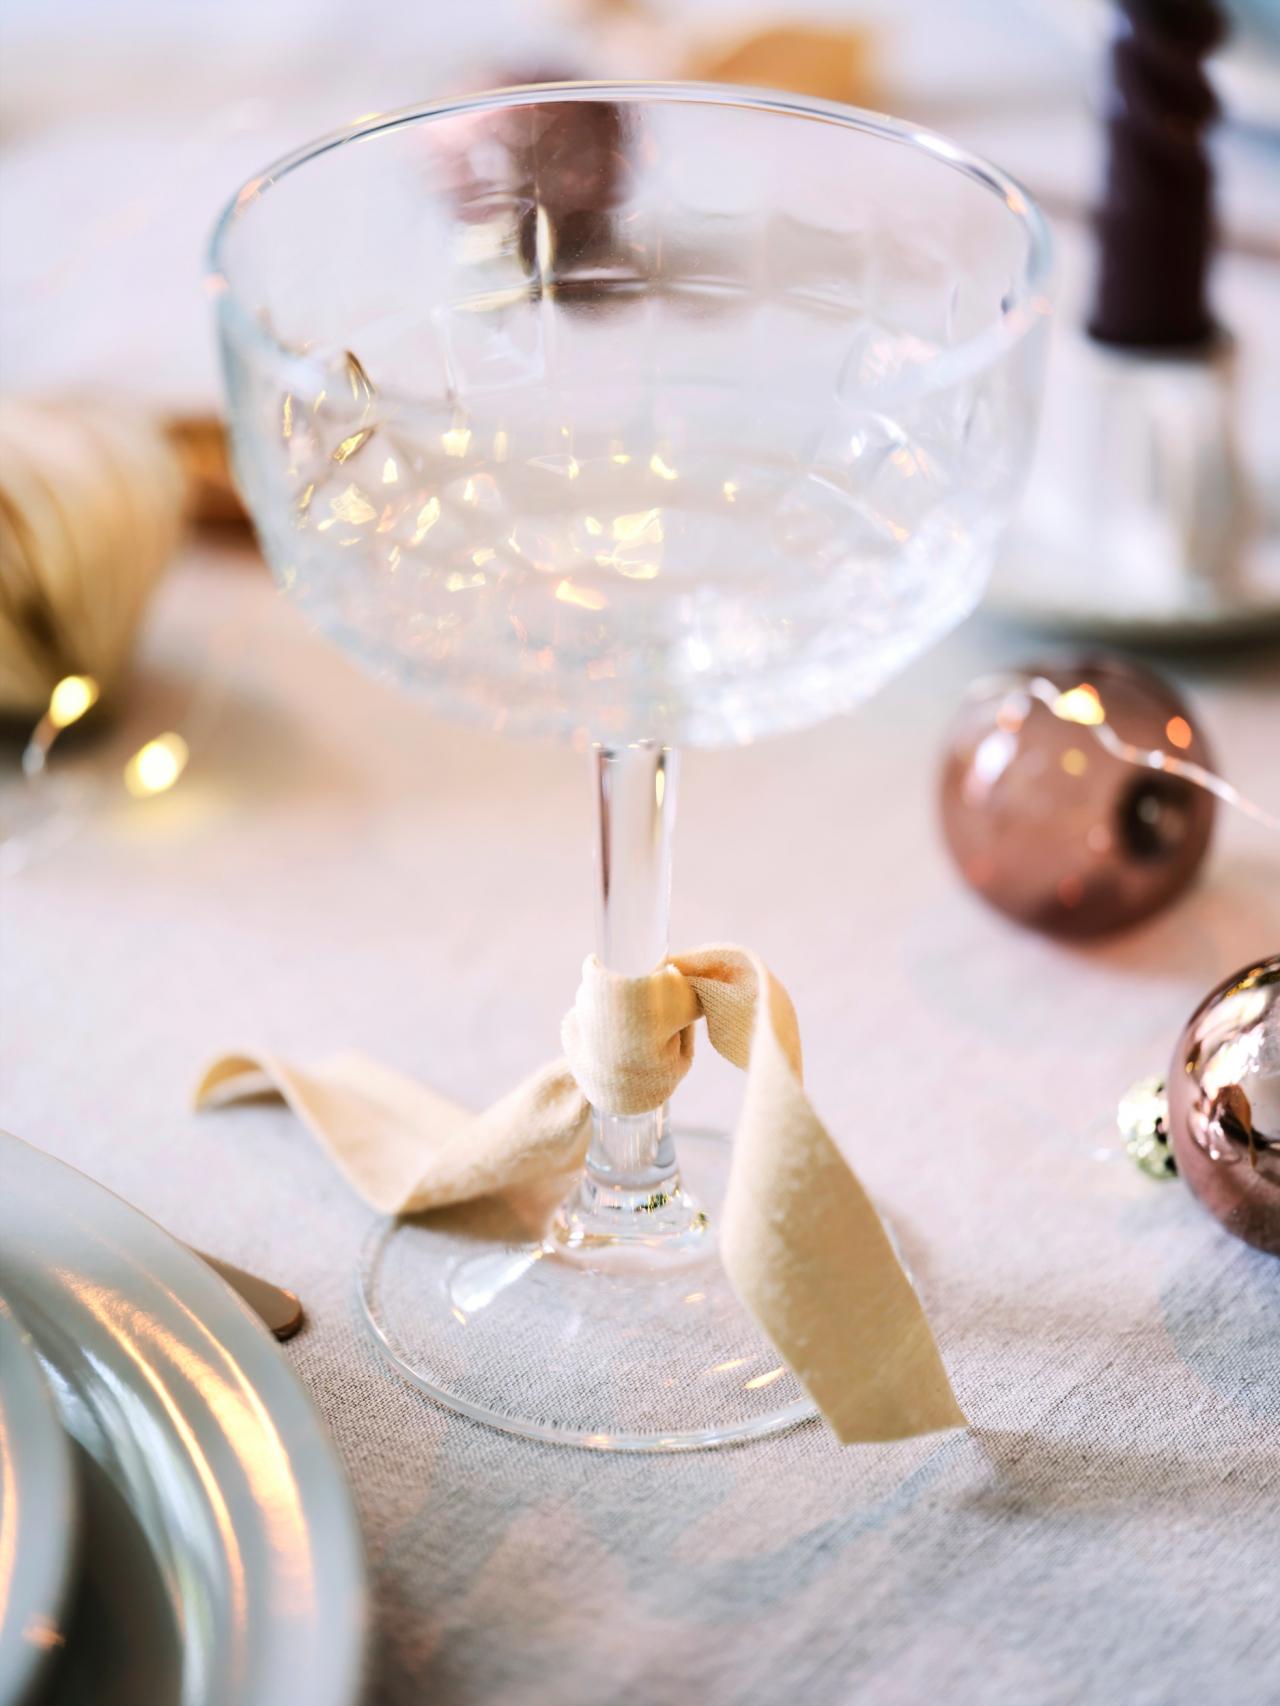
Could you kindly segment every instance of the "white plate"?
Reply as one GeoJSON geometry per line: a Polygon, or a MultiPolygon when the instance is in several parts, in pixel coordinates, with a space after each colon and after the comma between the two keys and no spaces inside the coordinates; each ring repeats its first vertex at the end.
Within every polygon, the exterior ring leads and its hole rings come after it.
{"type": "Polygon", "coordinates": [[[82,1617],[73,1614],[70,1648],[81,1638],[94,1650],[95,1699],[143,1698],[102,1673],[104,1663],[146,1670],[149,1706],[352,1706],[361,1689],[367,1598],[361,1545],[347,1486],[320,1423],[282,1354],[256,1318],[206,1265],[143,1216],[79,1173],[11,1137],[0,1135],[0,1288],[33,1336],[65,1428],[86,1456],[90,1525],[120,1563],[113,1571],[97,1570],[82,1617]],[[122,1642],[118,1622],[129,1617],[136,1639],[122,1642]]]}
{"type": "Polygon", "coordinates": [[[1243,552],[1235,585],[1217,589],[1188,585],[1145,600],[1131,589],[1100,586],[1071,555],[1056,551],[1016,523],[1001,548],[986,606],[999,616],[1063,637],[1087,637],[1116,644],[1173,645],[1267,637],[1280,633],[1280,532],[1258,538],[1243,552]]]}
{"type": "Polygon", "coordinates": [[[70,1443],[58,1423],[52,1399],[24,1329],[0,1296],[0,1702],[22,1699],[58,1640],[71,1567],[74,1535],[75,1491],[70,1443]]]}

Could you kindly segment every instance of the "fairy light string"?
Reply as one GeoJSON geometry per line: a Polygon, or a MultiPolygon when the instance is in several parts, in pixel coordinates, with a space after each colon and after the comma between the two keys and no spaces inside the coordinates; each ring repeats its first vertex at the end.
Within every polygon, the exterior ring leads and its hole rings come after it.
{"type": "MultiPolygon", "coordinates": [[[[72,675],[62,678],[52,690],[48,706],[35,727],[23,751],[21,763],[24,775],[32,782],[44,774],[52,748],[62,732],[81,720],[100,699],[99,683],[90,675],[72,675]]],[[[180,778],[190,756],[186,740],[175,731],[166,731],[148,741],[126,761],[122,773],[125,788],[134,798],[143,798],[169,790],[180,778]]]]}
{"type": "MultiPolygon", "coordinates": [[[[1131,766],[1177,777],[1221,800],[1267,830],[1280,833],[1280,817],[1266,810],[1221,776],[1195,761],[1163,748],[1145,748],[1124,740],[1108,719],[1105,702],[1097,688],[1085,679],[1065,690],[1045,677],[1019,671],[981,678],[973,684],[968,697],[975,701],[999,695],[1021,694],[1038,703],[1059,720],[1084,729],[1109,755],[1131,766]]],[[[1184,718],[1173,717],[1166,726],[1166,735],[1172,746],[1190,745],[1191,731],[1184,718]]]]}

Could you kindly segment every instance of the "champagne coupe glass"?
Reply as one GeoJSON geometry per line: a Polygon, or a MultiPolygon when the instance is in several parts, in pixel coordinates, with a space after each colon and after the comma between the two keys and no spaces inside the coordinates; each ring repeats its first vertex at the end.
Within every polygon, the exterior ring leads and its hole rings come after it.
{"type": "MultiPolygon", "coordinates": [[[[295,154],[242,188],[215,233],[212,265],[238,477],[275,575],[321,631],[452,718],[585,744],[593,755],[600,960],[626,975],[650,972],[665,956],[677,746],[733,744],[805,726],[858,704],[973,608],[1030,456],[1042,370],[1049,244],[1040,212],[1008,177],[938,137],[881,117],[804,99],[717,86],[572,84],[501,91],[374,119],[295,154]]],[[[445,1405],[512,1432],[601,1449],[674,1450],[764,1435],[812,1413],[807,1397],[730,1290],[715,1249],[729,1146],[706,1134],[673,1135],[661,1109],[638,1118],[597,1114],[584,1175],[546,1220],[521,1223],[493,1204],[383,1226],[366,1252],[359,1281],[369,1327],[407,1376],[445,1405]]],[[[572,992],[548,990],[548,1036],[572,992]]]]}

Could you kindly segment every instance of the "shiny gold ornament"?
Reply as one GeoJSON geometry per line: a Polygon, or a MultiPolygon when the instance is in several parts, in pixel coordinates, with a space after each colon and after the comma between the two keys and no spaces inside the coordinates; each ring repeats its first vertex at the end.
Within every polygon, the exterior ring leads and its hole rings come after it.
{"type": "Polygon", "coordinates": [[[1135,1083],[1119,1104],[1118,1122],[1128,1156],[1148,1176],[1158,1180],[1166,1180],[1177,1176],[1177,1165],[1171,1150],[1168,1126],[1168,1102],[1164,1079],[1150,1076],[1135,1083]]]}

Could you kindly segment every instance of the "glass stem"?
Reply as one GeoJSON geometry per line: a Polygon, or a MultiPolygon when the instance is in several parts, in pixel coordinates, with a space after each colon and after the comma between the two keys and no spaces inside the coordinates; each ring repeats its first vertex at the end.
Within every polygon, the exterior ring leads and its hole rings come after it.
{"type": "MultiPolygon", "coordinates": [[[[650,741],[612,748],[597,746],[592,755],[596,823],[597,922],[596,953],[606,968],[627,975],[644,975],[655,969],[667,954],[672,840],[675,816],[678,756],[673,750],[650,741]]],[[[587,1168],[589,1182],[607,1192],[653,1197],[678,1188],[677,1166],[665,1107],[646,1114],[628,1117],[595,1111],[587,1168]]]]}

